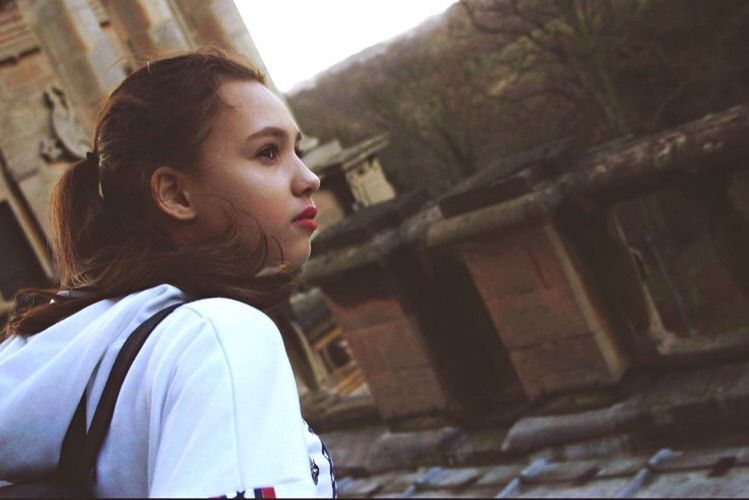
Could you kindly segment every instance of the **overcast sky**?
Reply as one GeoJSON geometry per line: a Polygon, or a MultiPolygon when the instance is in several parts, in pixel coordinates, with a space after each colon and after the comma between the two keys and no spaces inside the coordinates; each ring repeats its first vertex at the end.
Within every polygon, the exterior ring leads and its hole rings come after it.
{"type": "Polygon", "coordinates": [[[428,17],[444,11],[454,0],[234,0],[244,20],[272,78],[282,92],[287,92],[297,84],[311,78],[319,72],[368,47],[393,37],[417,25],[428,17]]]}

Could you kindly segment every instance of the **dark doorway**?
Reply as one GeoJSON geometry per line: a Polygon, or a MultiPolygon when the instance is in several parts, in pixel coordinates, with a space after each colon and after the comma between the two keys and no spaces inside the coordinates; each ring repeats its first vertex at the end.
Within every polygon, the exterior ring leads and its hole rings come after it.
{"type": "Polygon", "coordinates": [[[0,205],[0,292],[6,300],[11,300],[19,289],[30,287],[45,286],[47,282],[44,272],[38,262],[31,246],[25,236],[8,203],[3,201],[0,205]]]}

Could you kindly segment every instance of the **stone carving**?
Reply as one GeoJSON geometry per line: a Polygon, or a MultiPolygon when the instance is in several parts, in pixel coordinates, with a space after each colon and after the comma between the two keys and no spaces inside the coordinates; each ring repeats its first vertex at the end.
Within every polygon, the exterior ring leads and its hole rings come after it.
{"type": "Polygon", "coordinates": [[[81,159],[85,157],[86,151],[90,150],[91,145],[83,128],[75,117],[62,90],[55,86],[50,86],[44,93],[45,104],[50,108],[50,121],[52,133],[52,137],[43,138],[40,142],[40,154],[48,161],[58,161],[66,159],[81,159]]]}

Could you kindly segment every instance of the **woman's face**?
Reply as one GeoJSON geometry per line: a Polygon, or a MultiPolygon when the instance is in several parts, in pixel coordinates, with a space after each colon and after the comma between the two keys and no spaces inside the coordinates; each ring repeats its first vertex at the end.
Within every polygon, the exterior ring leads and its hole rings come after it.
{"type": "Polygon", "coordinates": [[[269,265],[286,263],[294,267],[300,267],[310,255],[310,238],[316,227],[315,217],[316,211],[311,195],[319,189],[320,179],[308,169],[299,156],[300,133],[293,119],[280,99],[263,85],[254,81],[230,81],[222,82],[219,93],[226,106],[217,117],[209,135],[203,144],[200,173],[196,176],[193,199],[199,217],[211,227],[218,229],[225,227],[227,200],[236,211],[240,227],[248,229],[254,240],[249,244],[256,244],[260,228],[269,238],[269,265]]]}

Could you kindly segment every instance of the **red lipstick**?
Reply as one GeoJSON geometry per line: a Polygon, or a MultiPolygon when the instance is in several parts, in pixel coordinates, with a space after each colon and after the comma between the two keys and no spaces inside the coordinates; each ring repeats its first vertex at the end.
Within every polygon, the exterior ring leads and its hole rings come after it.
{"type": "Polygon", "coordinates": [[[292,222],[298,226],[306,229],[313,230],[317,229],[317,223],[314,219],[317,213],[317,210],[315,206],[311,206],[306,208],[295,217],[292,222]]]}

